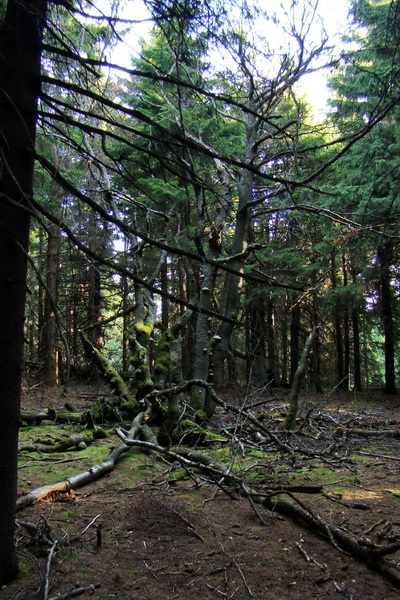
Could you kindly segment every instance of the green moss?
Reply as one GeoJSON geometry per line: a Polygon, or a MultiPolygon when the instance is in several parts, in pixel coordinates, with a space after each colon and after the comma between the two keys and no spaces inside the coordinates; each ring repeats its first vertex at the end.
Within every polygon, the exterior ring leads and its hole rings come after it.
{"type": "Polygon", "coordinates": [[[178,470],[174,471],[168,475],[168,477],[163,476],[154,478],[151,480],[155,483],[162,483],[167,480],[169,481],[173,480],[177,481],[189,479],[189,477],[187,471],[183,470],[178,470]]]}
{"type": "Polygon", "coordinates": [[[195,412],[194,419],[197,424],[201,424],[207,421],[208,419],[208,417],[205,411],[199,410],[195,412]]]}
{"type": "Polygon", "coordinates": [[[136,401],[137,400],[122,400],[119,405],[119,408],[121,412],[123,417],[132,420],[137,413],[137,411],[138,405],[136,401]]]}
{"type": "Polygon", "coordinates": [[[18,581],[26,581],[30,579],[31,575],[31,574],[30,570],[28,566],[25,562],[20,560],[18,566],[18,581]]]}
{"type": "Polygon", "coordinates": [[[197,441],[204,441],[208,442],[219,441],[223,440],[225,443],[225,438],[201,426],[195,422],[189,419],[184,419],[181,424],[181,430],[180,432],[182,436],[185,436],[186,440],[191,437],[196,438],[197,441]]]}
{"type": "Polygon", "coordinates": [[[150,321],[146,320],[148,321],[139,321],[134,323],[134,328],[136,332],[145,333],[149,338],[154,328],[154,321],[150,321]]]}
{"type": "Polygon", "coordinates": [[[162,334],[162,335],[156,349],[156,356],[154,366],[154,370],[157,375],[164,374],[168,373],[170,366],[170,333],[167,331],[162,334]]]}

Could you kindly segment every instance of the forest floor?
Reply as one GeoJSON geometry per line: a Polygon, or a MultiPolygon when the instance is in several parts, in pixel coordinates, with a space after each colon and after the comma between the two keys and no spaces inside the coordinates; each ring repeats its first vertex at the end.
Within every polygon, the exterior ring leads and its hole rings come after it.
{"type": "MultiPolygon", "coordinates": [[[[400,598],[400,590],[369,567],[287,517],[261,508],[254,511],[248,500],[224,493],[195,474],[189,477],[179,468],[138,449],[131,449],[120,461],[113,472],[92,484],[61,498],[56,496],[24,509],[17,514],[17,542],[21,571],[18,581],[0,590],[0,600],[38,600],[62,597],[79,588],[88,588],[79,598],[131,600],[199,600],[224,598],[236,600],[304,600],[313,599],[394,600],[400,598]],[[57,540],[52,561],[48,560],[50,547],[57,540]],[[49,571],[46,589],[46,567],[49,571]]],[[[400,542],[400,400],[376,394],[339,394],[323,397],[303,395],[302,414],[307,418],[299,421],[287,441],[309,452],[297,455],[294,462],[267,442],[259,451],[246,444],[229,444],[216,441],[203,451],[214,451],[219,461],[235,459],[235,471],[259,489],[273,486],[323,484],[323,490],[317,494],[293,493],[298,500],[325,520],[347,530],[362,544],[386,544],[400,542]],[[351,432],[357,429],[375,432],[365,436],[351,432]]],[[[121,442],[115,437],[109,437],[83,449],[54,454],[25,452],[21,455],[19,493],[23,494],[39,486],[58,481],[84,470],[104,459],[110,447],[121,442]]],[[[27,390],[23,400],[23,408],[62,407],[67,398],[80,407],[88,406],[101,390],[80,386],[66,395],[39,388],[27,390]]],[[[284,392],[265,391],[247,400],[253,405],[253,412],[263,412],[269,427],[276,427],[287,405],[284,392]]],[[[21,435],[23,444],[58,435],[61,427],[46,423],[38,427],[23,427],[21,435]]],[[[232,425],[233,417],[219,409],[212,421],[214,431],[224,437],[232,425]]],[[[225,401],[239,406],[243,399],[241,391],[233,389],[222,394],[225,401]]],[[[400,550],[386,557],[386,561],[400,578],[400,550]]]]}

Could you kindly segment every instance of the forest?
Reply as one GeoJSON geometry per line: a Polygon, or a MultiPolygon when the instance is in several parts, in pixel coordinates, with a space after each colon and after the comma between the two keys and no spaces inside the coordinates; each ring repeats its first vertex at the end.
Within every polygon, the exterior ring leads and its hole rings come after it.
{"type": "MultiPolygon", "coordinates": [[[[326,21],[326,0],[285,0],[275,4],[244,0],[3,0],[0,4],[0,524],[0,585],[20,586],[0,589],[0,598],[32,599],[53,600],[93,594],[96,598],[185,598],[189,583],[172,583],[170,596],[148,583],[115,596],[108,592],[120,584],[78,584],[58,588],[51,573],[63,545],[73,544],[53,532],[48,511],[62,516],[61,494],[79,508],[74,490],[88,486],[121,465],[144,459],[145,470],[170,468],[169,477],[153,472],[143,518],[151,522],[156,505],[166,532],[184,525],[198,543],[205,543],[202,526],[187,509],[189,484],[224,503],[215,523],[239,497],[244,521],[249,511],[268,529],[273,511],[300,524],[336,551],[355,557],[378,577],[362,591],[340,584],[337,576],[327,576],[331,590],[301,588],[304,598],[395,598],[400,584],[399,484],[393,469],[399,449],[399,301],[398,248],[400,213],[400,2],[396,0],[349,0],[349,15],[340,37],[334,38],[326,21]],[[357,467],[376,484],[374,466],[382,458],[393,505],[378,526],[380,506],[371,507],[342,491],[332,500],[326,468],[337,480],[353,470],[357,454],[376,458],[357,467]],[[308,502],[308,494],[345,507],[369,511],[368,532],[383,529],[377,543],[358,539],[364,514],[353,531],[308,502]],[[21,583],[21,550],[34,542],[41,547],[38,590],[21,583]],[[72,472],[31,467],[45,455],[78,461],[84,452],[89,454],[72,472]],[[303,461],[315,460],[316,480],[305,474],[303,461]],[[162,499],[155,495],[156,477],[170,490],[162,499]],[[312,74],[324,81],[318,91],[307,89],[312,74]],[[183,502],[168,497],[175,485],[183,502]],[[173,480],[177,463],[186,477],[173,480]],[[326,97],[325,110],[316,107],[326,97]]],[[[220,542],[224,588],[203,576],[198,598],[298,598],[299,588],[258,588],[265,576],[250,574],[220,542]],[[234,592],[223,557],[236,572],[237,586],[234,592]]],[[[89,519],[85,531],[96,532],[97,565],[104,563],[102,536],[106,539],[107,517],[89,519]]],[[[326,572],[299,540],[296,559],[326,572]]],[[[145,563],[154,586],[164,575],[145,563]]],[[[88,503],[79,510],[102,512],[88,503]]],[[[207,518],[219,509],[210,501],[207,518]]],[[[121,583],[129,578],[121,565],[121,583]]],[[[123,486],[133,486],[126,474],[123,486]]]]}

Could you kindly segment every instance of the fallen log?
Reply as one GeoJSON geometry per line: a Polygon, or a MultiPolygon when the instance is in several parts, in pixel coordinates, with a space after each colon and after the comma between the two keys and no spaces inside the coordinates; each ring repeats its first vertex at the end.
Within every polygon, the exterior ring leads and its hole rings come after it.
{"type": "Polygon", "coordinates": [[[271,496],[258,499],[259,503],[270,510],[278,512],[291,518],[300,524],[307,527],[311,531],[328,540],[336,547],[347,552],[373,570],[379,573],[398,588],[400,588],[400,572],[391,567],[388,563],[383,560],[383,556],[400,550],[400,543],[392,544],[385,546],[377,547],[364,544],[362,540],[358,540],[345,530],[332,524],[327,523],[322,518],[300,503],[296,500],[291,498],[280,498],[271,496]]]}
{"type": "Polygon", "coordinates": [[[356,435],[364,437],[382,437],[382,436],[395,438],[400,440],[400,429],[374,429],[352,428],[350,427],[346,428],[342,427],[338,427],[333,434],[337,436],[340,435],[356,435]]]}
{"type": "Polygon", "coordinates": [[[47,420],[60,423],[70,423],[81,422],[85,417],[86,412],[82,411],[76,411],[72,412],[67,410],[63,410],[57,411],[52,408],[48,408],[44,409],[40,409],[22,410],[20,417],[22,423],[39,425],[42,421],[47,420]]]}
{"type": "MultiPolygon", "coordinates": [[[[16,507],[16,511],[20,511],[27,506],[34,504],[39,501],[58,494],[70,494],[71,490],[75,490],[95,481],[104,475],[110,472],[114,469],[117,462],[123,454],[129,450],[130,446],[124,443],[112,449],[104,461],[91,467],[87,470],[55,484],[45,485],[35,489],[17,498],[16,507]]],[[[145,414],[143,410],[135,418],[132,422],[131,427],[127,433],[126,439],[131,440],[136,436],[142,425],[145,414]]]]}
{"type": "MultiPolygon", "coordinates": [[[[259,494],[246,485],[242,479],[230,472],[218,468],[218,463],[215,462],[209,465],[200,458],[200,453],[194,453],[190,460],[180,454],[180,448],[174,451],[146,442],[134,439],[128,440],[121,430],[117,430],[117,434],[127,445],[142,447],[163,454],[168,458],[176,460],[185,466],[193,466],[212,476],[213,482],[218,477],[235,487],[239,494],[249,499],[251,504],[257,503],[271,511],[275,511],[291,518],[299,524],[306,527],[312,532],[326,539],[335,547],[348,553],[361,562],[380,574],[397,587],[400,588],[400,572],[393,568],[382,558],[386,555],[396,552],[400,549],[400,542],[393,543],[385,546],[376,546],[368,544],[363,540],[356,539],[347,531],[325,521],[294,497],[282,498],[282,490],[268,494],[259,494]]],[[[221,490],[226,491],[222,485],[221,490]]]]}
{"type": "Polygon", "coordinates": [[[71,434],[68,438],[57,440],[54,444],[38,445],[33,444],[27,445],[21,445],[17,448],[19,452],[26,451],[34,451],[42,453],[47,453],[64,452],[73,448],[80,449],[84,449],[96,439],[103,439],[107,437],[107,432],[100,427],[96,427],[93,429],[81,433],[71,434]]]}

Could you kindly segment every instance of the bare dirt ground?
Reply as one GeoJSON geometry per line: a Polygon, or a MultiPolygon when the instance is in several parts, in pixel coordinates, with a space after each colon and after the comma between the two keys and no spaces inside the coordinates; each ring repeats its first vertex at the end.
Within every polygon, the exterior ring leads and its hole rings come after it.
{"type": "MultiPolygon", "coordinates": [[[[98,600],[197,600],[225,598],[236,600],[304,600],[313,599],[394,600],[400,598],[400,590],[373,570],[334,546],[329,539],[318,537],[291,519],[263,509],[255,512],[247,499],[225,494],[196,475],[175,480],[176,467],[132,449],[112,473],[66,498],[53,498],[25,509],[17,514],[17,539],[21,573],[19,580],[0,591],[0,600],[35,600],[70,597],[62,595],[86,590],[75,597],[98,600]],[[50,565],[49,552],[56,539],[57,545],[50,565]]],[[[309,455],[299,455],[294,464],[270,445],[264,445],[263,452],[250,453],[248,446],[236,445],[236,464],[243,477],[253,477],[254,486],[319,483],[325,487],[319,494],[295,494],[299,501],[327,521],[345,529],[363,544],[397,544],[400,540],[400,437],[351,435],[350,428],[400,432],[400,399],[376,395],[337,395],[327,398],[303,397],[304,415],[314,406],[306,421],[299,421],[296,432],[287,441],[309,451],[309,455]]],[[[85,469],[95,459],[89,447],[85,450],[46,456],[29,453],[20,458],[20,493],[85,469]]],[[[268,393],[257,397],[258,409],[264,411],[270,427],[277,423],[285,405],[285,396],[268,393]]],[[[62,406],[67,397],[36,388],[24,397],[24,407],[62,406]]],[[[69,397],[77,406],[87,406],[98,391],[81,387],[69,397]]],[[[218,411],[213,423],[216,432],[227,431],[232,418],[218,411]]],[[[400,550],[385,559],[400,578],[400,550]]],[[[104,457],[117,438],[101,440],[99,455],[104,457]]],[[[240,391],[225,392],[224,399],[237,405],[241,398],[240,391]]],[[[28,429],[22,436],[39,436],[38,428],[28,429]]]]}

